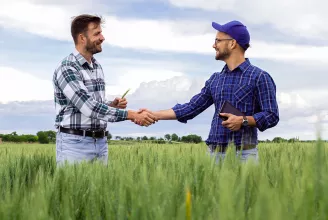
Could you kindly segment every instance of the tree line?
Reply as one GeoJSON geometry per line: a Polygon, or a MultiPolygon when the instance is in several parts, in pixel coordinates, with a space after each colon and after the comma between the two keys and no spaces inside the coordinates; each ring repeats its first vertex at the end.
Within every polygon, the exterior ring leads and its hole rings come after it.
{"type": "MultiPolygon", "coordinates": [[[[0,138],[3,142],[26,143],[40,143],[42,144],[55,143],[56,137],[56,132],[51,130],[46,131],[40,131],[35,135],[30,134],[24,135],[26,134],[20,135],[15,131],[9,134],[0,134],[0,138]]],[[[108,141],[112,140],[133,141],[150,141],[154,143],[180,142],[189,143],[200,143],[203,141],[201,136],[195,135],[197,134],[192,134],[180,137],[176,133],[170,134],[165,134],[164,137],[149,137],[145,136],[133,138],[134,137],[127,137],[115,136],[114,140],[110,132],[108,136],[108,141]]]]}
{"type": "MultiPolygon", "coordinates": [[[[127,137],[117,136],[113,137],[111,133],[109,133],[108,140],[135,141],[141,142],[142,141],[149,141],[153,143],[172,143],[176,142],[189,143],[200,143],[203,141],[201,136],[195,134],[191,134],[184,136],[179,137],[176,133],[170,134],[165,134],[164,137],[149,137],[145,136],[133,138],[134,137],[127,137]]],[[[35,135],[30,134],[24,135],[18,135],[16,131],[9,134],[0,134],[0,138],[3,142],[26,143],[43,143],[41,144],[55,143],[56,137],[56,132],[51,130],[46,131],[40,131],[35,135]]],[[[298,137],[287,139],[280,137],[276,137],[271,140],[267,139],[268,140],[259,140],[260,143],[284,143],[305,142],[315,142],[315,140],[301,140],[300,141],[298,137]]]]}

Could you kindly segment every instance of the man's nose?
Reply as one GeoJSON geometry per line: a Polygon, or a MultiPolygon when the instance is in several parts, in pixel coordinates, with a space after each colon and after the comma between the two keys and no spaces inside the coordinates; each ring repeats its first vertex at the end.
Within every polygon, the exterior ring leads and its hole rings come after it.
{"type": "Polygon", "coordinates": [[[103,35],[101,33],[100,40],[102,41],[106,40],[105,39],[103,35]]]}

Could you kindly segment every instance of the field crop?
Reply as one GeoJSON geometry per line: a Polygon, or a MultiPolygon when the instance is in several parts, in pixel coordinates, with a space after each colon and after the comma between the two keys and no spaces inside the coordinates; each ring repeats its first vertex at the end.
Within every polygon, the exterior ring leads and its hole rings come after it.
{"type": "Polygon", "coordinates": [[[305,143],[259,144],[259,163],[251,161],[242,164],[233,154],[233,150],[229,152],[225,160],[218,163],[207,155],[205,144],[155,144],[109,145],[109,163],[107,167],[97,163],[90,164],[84,163],[79,165],[57,168],[55,162],[55,146],[35,144],[0,144],[0,219],[144,219],[244,219],[291,220],[328,219],[328,180],[327,143],[305,143]]]}

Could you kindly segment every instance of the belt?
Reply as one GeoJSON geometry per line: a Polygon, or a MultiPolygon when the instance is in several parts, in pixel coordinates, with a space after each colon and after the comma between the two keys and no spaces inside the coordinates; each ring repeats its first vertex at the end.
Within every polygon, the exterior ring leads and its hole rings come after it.
{"type": "Polygon", "coordinates": [[[102,138],[106,136],[108,136],[108,131],[102,130],[84,130],[72,129],[61,127],[58,128],[60,132],[76,135],[85,136],[96,138],[102,138]]]}
{"type": "MultiPolygon", "coordinates": [[[[209,147],[213,148],[211,149],[218,152],[226,152],[230,146],[217,146],[213,145],[209,147]]],[[[243,146],[235,146],[236,150],[248,150],[256,148],[256,145],[247,145],[243,146]]]]}

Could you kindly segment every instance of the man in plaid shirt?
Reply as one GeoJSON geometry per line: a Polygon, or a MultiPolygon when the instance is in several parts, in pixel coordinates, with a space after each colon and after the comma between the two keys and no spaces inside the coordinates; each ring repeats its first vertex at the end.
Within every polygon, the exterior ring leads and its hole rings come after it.
{"type": "Polygon", "coordinates": [[[108,132],[106,130],[107,122],[118,122],[128,120],[135,120],[142,121],[141,125],[148,126],[158,121],[156,117],[149,113],[126,110],[127,103],[126,99],[117,98],[113,101],[109,101],[105,99],[105,87],[104,74],[101,66],[93,55],[102,51],[101,45],[105,39],[102,34],[101,23],[103,22],[101,17],[89,15],[80,15],[73,20],[71,26],[71,32],[75,45],[75,50],[61,61],[53,76],[54,96],[56,111],[56,116],[55,125],[58,130],[56,138],[56,156],[57,164],[86,161],[91,161],[98,159],[107,164],[108,152],[107,138],[108,132]]]}
{"type": "MultiPolygon", "coordinates": [[[[257,130],[264,131],[277,125],[279,118],[278,104],[276,98],[276,86],[271,76],[265,71],[251,64],[250,60],[245,57],[245,51],[249,48],[250,36],[248,30],[240,21],[232,21],[222,25],[213,22],[212,27],[218,31],[213,46],[216,52],[215,59],[224,61],[226,63],[221,72],[216,72],[206,81],[205,85],[200,92],[191,98],[190,102],[183,104],[177,104],[173,108],[156,112],[152,112],[160,120],[177,120],[184,123],[192,119],[214,104],[215,111],[211,125],[210,133],[206,141],[209,151],[212,155],[217,152],[217,156],[224,156],[228,146],[231,143],[236,146],[237,154],[241,153],[243,161],[251,156],[257,158],[258,153],[257,150],[258,141],[257,130]],[[226,100],[245,115],[244,117],[226,113],[220,114],[220,109],[226,100]],[[222,120],[219,116],[228,118],[226,120],[222,120]]],[[[151,112],[147,109],[140,109],[140,113],[146,111],[151,112]]],[[[139,120],[134,122],[138,124],[139,120]]]]}

